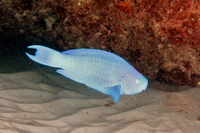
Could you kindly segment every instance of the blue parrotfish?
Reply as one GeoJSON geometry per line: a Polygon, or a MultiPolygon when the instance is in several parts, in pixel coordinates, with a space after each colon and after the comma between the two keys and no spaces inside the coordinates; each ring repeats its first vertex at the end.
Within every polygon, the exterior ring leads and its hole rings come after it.
{"type": "Polygon", "coordinates": [[[26,54],[29,58],[38,63],[48,66],[58,68],[56,72],[70,79],[83,84],[95,90],[99,91],[112,97],[115,103],[117,103],[121,95],[131,95],[139,93],[146,90],[148,84],[148,80],[123,58],[113,53],[107,51],[96,49],[75,49],[59,52],[50,48],[44,46],[36,45],[32,45],[27,48],[36,49],[35,55],[32,55],[26,52],[26,54]]]}

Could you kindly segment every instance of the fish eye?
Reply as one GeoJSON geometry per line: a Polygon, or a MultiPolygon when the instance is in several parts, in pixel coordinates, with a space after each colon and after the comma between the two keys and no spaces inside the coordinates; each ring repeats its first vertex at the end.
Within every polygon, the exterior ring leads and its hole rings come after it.
{"type": "Polygon", "coordinates": [[[137,84],[141,82],[140,81],[139,79],[136,79],[136,82],[137,84]]]}

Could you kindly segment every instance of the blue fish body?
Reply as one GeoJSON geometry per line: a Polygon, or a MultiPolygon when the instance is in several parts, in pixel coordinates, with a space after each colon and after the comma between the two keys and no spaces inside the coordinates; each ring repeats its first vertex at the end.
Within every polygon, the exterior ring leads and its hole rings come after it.
{"type": "Polygon", "coordinates": [[[37,45],[32,45],[27,48],[37,49],[35,55],[30,55],[32,54],[26,53],[29,58],[38,63],[52,67],[61,68],[56,70],[58,73],[77,82],[82,83],[91,88],[111,96],[116,104],[117,103],[121,95],[131,95],[139,93],[147,89],[148,82],[149,81],[124,59],[117,55],[106,51],[95,49],[77,49],[60,52],[43,46],[37,45]]]}

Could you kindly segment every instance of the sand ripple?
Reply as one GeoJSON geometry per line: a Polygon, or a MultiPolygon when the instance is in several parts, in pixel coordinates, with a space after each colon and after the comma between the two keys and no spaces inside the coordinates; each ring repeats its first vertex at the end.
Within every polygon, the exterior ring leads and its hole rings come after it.
{"type": "Polygon", "coordinates": [[[134,133],[165,132],[172,132],[176,133],[189,132],[191,133],[200,131],[200,88],[194,88],[180,92],[176,92],[172,93],[168,92],[163,92],[152,88],[151,84],[145,92],[131,96],[122,96],[117,104],[113,103],[112,99],[108,96],[56,74],[53,73],[49,73],[42,71],[30,71],[11,74],[0,74],[0,132],[5,133],[87,133],[110,133],[114,132],[119,133],[134,133]]]}

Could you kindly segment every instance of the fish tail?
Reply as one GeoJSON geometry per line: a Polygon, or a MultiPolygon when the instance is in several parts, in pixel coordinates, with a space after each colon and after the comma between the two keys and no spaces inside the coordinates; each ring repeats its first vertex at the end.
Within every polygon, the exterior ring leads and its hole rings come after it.
{"type": "Polygon", "coordinates": [[[32,55],[26,52],[25,53],[28,57],[34,61],[43,65],[45,65],[53,67],[59,67],[59,62],[58,64],[57,60],[62,54],[59,52],[50,48],[44,47],[45,46],[36,45],[32,45],[27,47],[29,48],[38,50],[35,53],[35,55],[32,55]]]}

